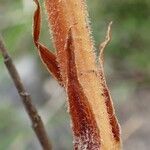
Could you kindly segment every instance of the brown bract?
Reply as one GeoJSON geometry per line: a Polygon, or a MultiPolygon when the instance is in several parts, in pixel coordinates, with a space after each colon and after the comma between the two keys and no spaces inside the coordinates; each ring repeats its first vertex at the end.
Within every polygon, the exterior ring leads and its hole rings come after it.
{"type": "Polygon", "coordinates": [[[46,47],[39,42],[39,38],[41,25],[41,17],[40,6],[38,0],[34,0],[37,5],[37,8],[34,14],[33,31],[33,36],[34,42],[36,46],[38,49],[39,54],[41,58],[41,59],[46,66],[47,68],[52,74],[59,82],[60,83],[62,83],[62,79],[60,73],[58,63],[56,59],[57,59],[55,55],[56,54],[54,54],[46,47]]]}
{"type": "Polygon", "coordinates": [[[79,150],[120,150],[120,131],[117,119],[116,118],[113,106],[111,97],[105,80],[103,66],[103,52],[110,39],[110,23],[105,41],[101,45],[100,50],[101,48],[99,65],[97,67],[96,61],[96,57],[94,52],[93,43],[91,39],[90,32],[90,28],[88,24],[88,14],[86,10],[85,0],[45,0],[45,6],[47,11],[48,19],[48,23],[52,30],[53,41],[56,49],[57,54],[56,55],[52,53],[45,47],[39,42],[40,24],[40,9],[39,4],[37,0],[35,0],[37,5],[37,9],[34,16],[34,41],[36,46],[39,50],[40,55],[42,60],[49,70],[55,77],[64,87],[68,95],[69,112],[71,116],[73,133],[74,137],[74,149],[79,150]]]}
{"type": "Polygon", "coordinates": [[[74,46],[74,42],[72,38],[71,30],[70,29],[69,36],[67,42],[66,53],[67,51],[67,87],[66,87],[68,95],[69,107],[70,114],[73,114],[71,115],[72,121],[72,126],[74,133],[74,140],[75,138],[74,145],[74,149],[81,149],[98,150],[100,147],[100,133],[98,128],[96,122],[92,109],[85,94],[81,85],[78,79],[77,72],[76,64],[75,63],[74,46]]]}

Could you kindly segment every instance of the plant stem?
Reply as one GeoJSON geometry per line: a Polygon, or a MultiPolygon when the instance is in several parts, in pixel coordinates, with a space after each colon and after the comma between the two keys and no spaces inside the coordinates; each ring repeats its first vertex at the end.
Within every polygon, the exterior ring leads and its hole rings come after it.
{"type": "Polygon", "coordinates": [[[7,50],[4,45],[3,41],[0,38],[0,51],[3,57],[5,65],[9,73],[20,96],[22,100],[24,106],[27,112],[32,123],[32,127],[43,149],[44,150],[50,150],[52,149],[51,144],[49,140],[43,123],[41,117],[40,117],[36,108],[32,103],[31,97],[29,93],[27,93],[25,88],[22,82],[19,74],[7,50]]]}

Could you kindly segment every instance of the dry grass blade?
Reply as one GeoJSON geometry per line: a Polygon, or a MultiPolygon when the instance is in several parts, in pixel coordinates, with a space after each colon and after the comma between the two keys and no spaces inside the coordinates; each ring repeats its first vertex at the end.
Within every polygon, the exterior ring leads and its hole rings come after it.
{"type": "Polygon", "coordinates": [[[111,39],[111,31],[112,23],[114,22],[111,21],[108,26],[106,36],[104,41],[100,44],[99,49],[100,50],[99,59],[100,63],[103,64],[104,60],[103,61],[104,57],[103,54],[104,56],[104,51],[106,47],[109,43],[111,39]]]}

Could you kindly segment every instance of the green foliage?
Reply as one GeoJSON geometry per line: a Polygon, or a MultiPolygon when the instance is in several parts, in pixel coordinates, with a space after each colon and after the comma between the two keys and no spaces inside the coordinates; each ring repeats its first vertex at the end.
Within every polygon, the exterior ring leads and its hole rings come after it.
{"type": "Polygon", "coordinates": [[[23,24],[16,24],[18,25],[8,27],[7,29],[3,30],[4,39],[6,42],[7,48],[12,50],[15,51],[15,49],[17,46],[18,42],[15,41],[19,41],[21,36],[25,33],[23,32],[27,30],[25,30],[25,25],[23,24]]]}

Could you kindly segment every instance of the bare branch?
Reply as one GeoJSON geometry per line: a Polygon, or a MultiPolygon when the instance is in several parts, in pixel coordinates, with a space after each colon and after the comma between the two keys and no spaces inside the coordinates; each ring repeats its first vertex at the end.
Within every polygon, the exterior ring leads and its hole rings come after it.
{"type": "Polygon", "coordinates": [[[4,45],[3,41],[0,38],[0,51],[4,59],[4,62],[7,69],[14,83],[19,95],[20,95],[21,98],[27,113],[28,113],[30,119],[32,123],[32,127],[43,149],[44,150],[51,150],[51,143],[49,141],[48,136],[46,132],[45,128],[40,116],[39,115],[36,108],[35,107],[32,103],[32,101],[30,96],[31,95],[27,93],[25,88],[22,82],[19,74],[8,52],[4,45]]]}

